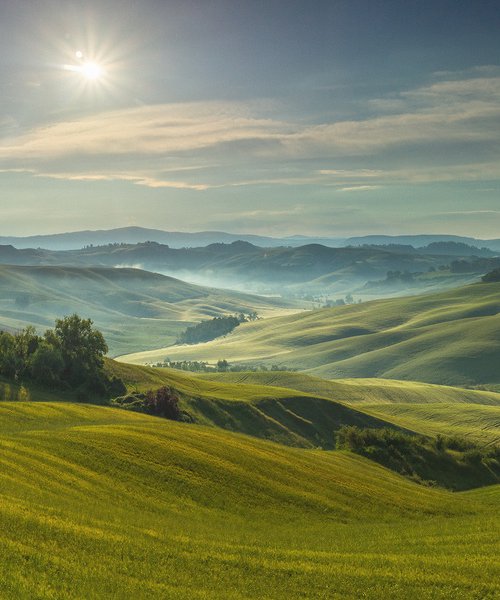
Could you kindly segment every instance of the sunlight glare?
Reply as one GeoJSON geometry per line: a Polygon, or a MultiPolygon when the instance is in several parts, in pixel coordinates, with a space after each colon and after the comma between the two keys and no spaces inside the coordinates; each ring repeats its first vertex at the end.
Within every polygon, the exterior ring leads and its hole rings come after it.
{"type": "Polygon", "coordinates": [[[95,80],[100,78],[103,74],[103,70],[101,66],[96,63],[92,62],[85,62],[81,67],[81,72],[87,79],[91,80],[95,80]]]}

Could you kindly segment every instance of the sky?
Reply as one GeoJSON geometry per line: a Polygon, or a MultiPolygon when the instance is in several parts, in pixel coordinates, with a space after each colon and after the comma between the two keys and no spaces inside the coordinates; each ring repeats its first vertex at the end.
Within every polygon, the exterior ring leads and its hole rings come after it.
{"type": "Polygon", "coordinates": [[[0,11],[0,235],[27,235],[136,225],[174,231],[218,230],[284,236],[296,234],[338,237],[371,234],[447,233],[485,238],[500,236],[500,9],[498,0],[246,0],[113,0],[91,1],[1,0],[0,11]]]}

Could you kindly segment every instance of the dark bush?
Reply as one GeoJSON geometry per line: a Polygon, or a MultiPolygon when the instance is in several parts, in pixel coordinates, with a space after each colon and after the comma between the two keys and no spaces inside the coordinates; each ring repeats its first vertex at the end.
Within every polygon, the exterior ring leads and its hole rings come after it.
{"type": "Polygon", "coordinates": [[[128,394],[117,397],[111,402],[116,406],[174,420],[191,420],[187,414],[182,413],[179,407],[179,398],[176,392],[167,385],[156,390],[149,390],[144,393],[137,392],[132,394],[128,394]]]}
{"type": "Polygon", "coordinates": [[[147,411],[151,414],[174,420],[180,420],[181,414],[179,407],[179,398],[173,389],[167,386],[164,386],[155,391],[147,391],[145,399],[145,404],[147,411]]]}

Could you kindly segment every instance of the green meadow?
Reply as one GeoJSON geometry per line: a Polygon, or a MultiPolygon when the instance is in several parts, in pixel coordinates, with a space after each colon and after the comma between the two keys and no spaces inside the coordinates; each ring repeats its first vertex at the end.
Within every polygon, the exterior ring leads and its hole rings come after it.
{"type": "Polygon", "coordinates": [[[114,408],[57,402],[5,402],[0,405],[0,518],[2,526],[0,545],[0,595],[4,598],[247,598],[496,598],[499,593],[498,543],[500,531],[498,515],[499,485],[458,493],[417,485],[366,459],[347,452],[293,448],[212,427],[177,423],[114,408]]]}
{"type": "MultiPolygon", "coordinates": [[[[471,452],[438,449],[437,436],[457,437],[488,452],[500,443],[500,393],[490,390],[376,377],[325,379],[316,375],[316,367],[304,372],[272,371],[197,374],[105,359],[105,373],[123,380],[129,395],[170,386],[177,394],[186,422],[175,422],[109,405],[91,404],[68,387],[58,393],[28,382],[0,380],[0,597],[9,599],[176,598],[289,599],[494,599],[500,596],[500,504],[499,460],[478,458],[471,452]],[[335,448],[337,432],[346,426],[387,430],[425,437],[429,463],[421,465],[424,478],[405,476],[376,462],[376,457],[335,448]]],[[[447,293],[448,311],[438,311],[436,296],[390,301],[397,304],[367,303],[241,325],[240,330],[217,343],[222,345],[248,339],[249,332],[267,337],[270,348],[288,341],[287,362],[301,338],[305,362],[322,345],[368,339],[376,333],[363,333],[358,323],[378,329],[387,337],[392,330],[404,330],[409,342],[436,329],[472,326],[486,365],[495,359],[495,345],[489,356],[482,333],[496,321],[495,284],[471,286],[455,294],[447,293]],[[327,341],[317,337],[348,329],[336,319],[358,320],[356,335],[327,341]],[[465,315],[463,301],[476,308],[465,315]]],[[[447,360],[444,347],[437,344],[433,354],[447,360]]],[[[491,381],[475,370],[479,384],[491,381]]],[[[473,338],[462,338],[463,349],[473,338]]]]}
{"type": "Polygon", "coordinates": [[[379,378],[420,381],[440,384],[461,386],[483,384],[493,385],[500,383],[500,344],[500,283],[479,283],[441,293],[383,300],[319,310],[245,324],[224,338],[193,346],[176,346],[124,356],[121,360],[136,363],[154,363],[169,358],[173,360],[201,360],[213,362],[223,358],[231,362],[241,362],[282,365],[325,378],[379,378]]]}

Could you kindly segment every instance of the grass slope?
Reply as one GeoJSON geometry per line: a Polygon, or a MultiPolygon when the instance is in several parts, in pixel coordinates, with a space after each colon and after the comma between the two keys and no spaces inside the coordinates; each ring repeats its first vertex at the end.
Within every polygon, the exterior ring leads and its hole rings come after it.
{"type": "Polygon", "coordinates": [[[197,378],[225,383],[239,383],[283,387],[312,394],[355,405],[390,403],[416,403],[420,404],[433,403],[461,403],[500,406],[500,394],[495,392],[423,383],[419,382],[364,378],[350,379],[339,379],[329,380],[299,372],[279,371],[260,371],[254,372],[209,373],[197,375],[197,378]]]}
{"type": "Polygon", "coordinates": [[[427,435],[459,435],[484,444],[498,443],[500,439],[500,394],[495,393],[411,382],[378,380],[356,380],[328,381],[298,373],[279,372],[196,375],[180,371],[131,365],[110,361],[108,367],[110,373],[123,379],[130,390],[142,391],[168,384],[178,390],[184,399],[183,406],[200,422],[293,445],[332,447],[334,431],[342,425],[357,425],[363,427],[394,426],[427,435]]]}
{"type": "Polygon", "coordinates": [[[162,369],[138,366],[109,361],[106,370],[124,381],[130,391],[142,391],[167,385],[176,389],[182,397],[181,405],[197,423],[214,426],[298,447],[317,447],[332,448],[334,444],[334,431],[345,425],[356,425],[362,427],[383,427],[391,424],[387,421],[370,415],[354,407],[346,406],[329,398],[282,387],[213,381],[171,369],[162,369]]]}
{"type": "Polygon", "coordinates": [[[223,383],[262,384],[269,386],[286,386],[292,389],[329,398],[348,406],[355,407],[365,413],[402,428],[426,435],[434,436],[438,434],[446,436],[458,435],[486,445],[500,443],[500,394],[491,392],[436,385],[402,381],[359,379],[330,381],[300,373],[278,372],[207,374],[198,377],[223,383]]]}
{"type": "Polygon", "coordinates": [[[218,315],[257,311],[260,315],[279,314],[287,304],[276,299],[264,298],[227,290],[220,290],[192,285],[170,277],[137,269],[127,268],[99,268],[48,266],[18,266],[0,265],[0,328],[19,328],[31,323],[42,330],[53,325],[55,319],[75,312],[87,318],[92,318],[105,335],[112,355],[139,348],[143,349],[174,342],[180,332],[189,324],[218,315]]]}
{"type": "Polygon", "coordinates": [[[215,361],[222,358],[236,362],[246,361],[250,362],[277,363],[329,378],[372,377],[413,380],[450,385],[491,384],[500,383],[500,283],[472,285],[445,293],[376,301],[355,305],[315,311],[243,325],[226,338],[191,347],[176,347],[121,357],[128,362],[153,362],[167,355],[173,360],[202,360],[215,361]]]}
{"type": "MultiPolygon", "coordinates": [[[[294,446],[333,448],[334,432],[344,425],[356,425],[360,427],[395,427],[431,436],[438,434],[464,436],[482,444],[498,443],[500,439],[500,394],[488,392],[417,383],[380,380],[354,380],[328,381],[298,373],[239,373],[196,375],[172,369],[162,369],[126,364],[108,360],[105,366],[110,375],[121,377],[131,393],[155,389],[165,385],[171,386],[181,395],[181,408],[189,413],[195,422],[246,434],[294,446]]],[[[0,379],[0,400],[25,400],[46,401],[54,398],[54,393],[32,385],[21,385],[0,379]]],[[[58,400],[74,401],[76,397],[69,391],[57,393],[58,400]]]]}
{"type": "Polygon", "coordinates": [[[0,408],[0,524],[0,595],[5,599],[43,598],[362,598],[494,598],[498,593],[499,487],[458,494],[418,486],[365,459],[347,453],[312,451],[285,447],[211,428],[175,423],[110,408],[59,403],[1,403],[0,408]]]}

